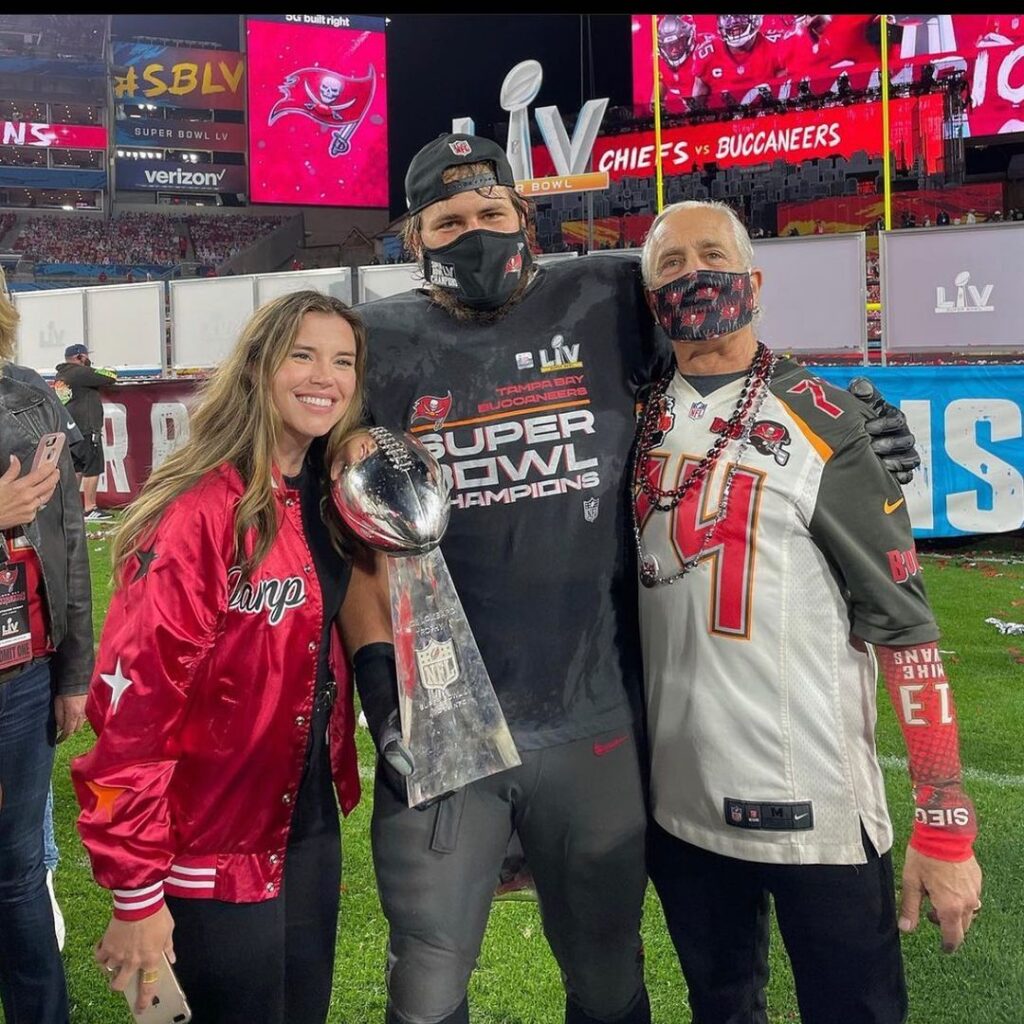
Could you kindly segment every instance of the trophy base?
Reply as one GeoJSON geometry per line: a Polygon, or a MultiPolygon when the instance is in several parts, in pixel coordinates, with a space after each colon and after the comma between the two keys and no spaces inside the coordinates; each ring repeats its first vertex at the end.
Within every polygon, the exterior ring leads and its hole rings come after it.
{"type": "Polygon", "coordinates": [[[408,806],[415,806],[521,763],[517,751],[446,564],[438,548],[428,554],[388,557],[390,599],[399,685],[399,703],[403,740],[410,752],[416,769],[407,779],[408,806]]]}

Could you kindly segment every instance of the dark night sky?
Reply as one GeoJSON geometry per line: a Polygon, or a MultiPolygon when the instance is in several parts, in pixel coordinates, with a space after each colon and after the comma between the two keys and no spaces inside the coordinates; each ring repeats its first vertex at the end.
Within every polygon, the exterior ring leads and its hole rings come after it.
{"type": "MultiPolygon", "coordinates": [[[[536,102],[540,105],[557,105],[565,118],[576,112],[586,99],[608,96],[614,106],[631,101],[630,20],[628,15],[533,14],[529,15],[394,14],[388,27],[388,85],[391,209],[394,216],[404,209],[403,179],[406,166],[416,151],[437,134],[450,129],[452,116],[472,116],[480,134],[494,135],[495,125],[508,120],[498,101],[501,84],[510,67],[522,60],[537,59],[544,68],[544,81],[536,102]]],[[[236,49],[239,43],[238,15],[133,15],[113,17],[114,38],[142,35],[176,39],[197,39],[236,49]]]]}

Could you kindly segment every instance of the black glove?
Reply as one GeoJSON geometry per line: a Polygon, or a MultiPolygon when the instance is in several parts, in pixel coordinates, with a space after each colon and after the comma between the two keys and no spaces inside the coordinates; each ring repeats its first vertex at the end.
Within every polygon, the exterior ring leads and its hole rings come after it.
{"type": "Polygon", "coordinates": [[[393,644],[375,643],[360,648],[352,658],[356,686],[370,733],[379,754],[382,777],[395,796],[404,803],[407,799],[406,777],[412,774],[415,766],[411,754],[403,742],[399,720],[397,675],[393,644]]]}
{"type": "Polygon", "coordinates": [[[847,390],[868,406],[874,416],[865,423],[873,451],[899,483],[904,485],[910,482],[921,461],[915,446],[915,438],[909,428],[905,414],[887,401],[868,378],[858,377],[850,382],[847,390]]]}

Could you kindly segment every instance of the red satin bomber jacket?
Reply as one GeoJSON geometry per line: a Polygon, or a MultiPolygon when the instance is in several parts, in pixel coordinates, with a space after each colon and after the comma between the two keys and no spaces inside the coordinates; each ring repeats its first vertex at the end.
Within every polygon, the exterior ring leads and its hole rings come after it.
{"type": "MultiPolygon", "coordinates": [[[[183,897],[254,903],[279,894],[290,824],[307,748],[322,625],[322,597],[312,557],[303,532],[299,494],[277,481],[280,527],[270,551],[246,583],[233,566],[234,517],[244,487],[237,470],[225,464],[169,505],[147,547],[129,561],[124,582],[115,592],[103,630],[86,710],[98,738],[92,750],[72,761],[72,776],[82,812],[77,823],[98,884],[113,891],[115,917],[130,920],[145,918],[163,906],[164,892],[183,897]]],[[[359,799],[350,669],[335,631],[331,663],[339,689],[330,722],[331,767],[342,810],[347,814],[359,799]]]]}

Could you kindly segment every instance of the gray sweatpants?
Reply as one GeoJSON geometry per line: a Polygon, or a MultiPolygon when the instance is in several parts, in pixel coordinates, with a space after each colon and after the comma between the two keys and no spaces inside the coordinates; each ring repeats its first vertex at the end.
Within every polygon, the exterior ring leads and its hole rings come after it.
{"type": "Polygon", "coordinates": [[[372,846],[380,899],[390,926],[388,989],[392,1016],[411,1024],[437,1024],[459,1007],[478,957],[499,872],[512,830],[517,830],[535,881],[545,934],[563,975],[567,992],[587,1015],[601,1022],[620,1019],[636,1001],[643,985],[640,924],[645,887],[645,811],[636,745],[629,727],[583,740],[521,754],[523,765],[474,783],[439,804],[422,811],[407,808],[378,777],[372,821],[372,846]]]}

